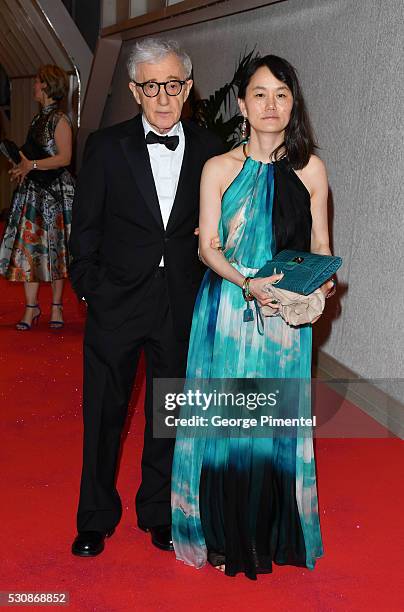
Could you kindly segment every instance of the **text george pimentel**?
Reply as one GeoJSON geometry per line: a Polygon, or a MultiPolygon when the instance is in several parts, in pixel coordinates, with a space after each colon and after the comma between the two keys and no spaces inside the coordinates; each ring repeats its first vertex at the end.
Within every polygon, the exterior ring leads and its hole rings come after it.
{"type": "Polygon", "coordinates": [[[266,426],[271,427],[316,427],[316,415],[311,418],[302,417],[296,418],[274,418],[269,415],[261,415],[260,419],[254,418],[225,418],[219,415],[214,415],[208,418],[198,415],[194,415],[188,418],[174,417],[174,415],[169,415],[165,417],[165,425],[169,427],[207,427],[211,426],[216,427],[234,427],[249,428],[266,426]]]}

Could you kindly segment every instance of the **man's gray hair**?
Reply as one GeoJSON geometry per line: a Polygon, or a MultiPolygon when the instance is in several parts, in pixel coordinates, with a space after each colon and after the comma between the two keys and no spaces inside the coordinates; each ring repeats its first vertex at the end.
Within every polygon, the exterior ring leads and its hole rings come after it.
{"type": "Polygon", "coordinates": [[[184,70],[184,78],[190,78],[192,70],[192,63],[190,58],[186,52],[181,49],[177,41],[173,40],[167,41],[155,38],[146,38],[136,42],[127,60],[127,67],[130,79],[136,81],[136,73],[137,65],[141,63],[157,63],[166,57],[167,55],[174,54],[179,58],[184,70]]]}

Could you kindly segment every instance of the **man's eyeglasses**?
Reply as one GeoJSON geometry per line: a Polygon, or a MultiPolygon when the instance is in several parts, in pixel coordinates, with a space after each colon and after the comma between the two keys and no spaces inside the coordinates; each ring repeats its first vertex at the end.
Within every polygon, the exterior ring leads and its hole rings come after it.
{"type": "Polygon", "coordinates": [[[189,79],[184,80],[170,80],[166,82],[161,82],[149,81],[142,83],[132,81],[136,86],[141,87],[143,92],[145,96],[150,97],[155,97],[159,94],[161,86],[164,86],[165,91],[167,95],[172,96],[176,96],[180,94],[182,90],[183,86],[189,79]]]}

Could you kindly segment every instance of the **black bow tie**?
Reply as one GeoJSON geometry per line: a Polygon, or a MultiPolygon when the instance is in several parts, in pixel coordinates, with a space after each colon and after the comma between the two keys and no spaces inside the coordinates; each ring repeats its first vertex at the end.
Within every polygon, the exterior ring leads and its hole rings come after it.
{"type": "Polygon", "coordinates": [[[174,151],[177,147],[179,143],[179,136],[175,135],[171,136],[165,136],[159,135],[152,131],[149,131],[146,136],[146,144],[155,144],[157,143],[165,145],[169,150],[174,151]]]}

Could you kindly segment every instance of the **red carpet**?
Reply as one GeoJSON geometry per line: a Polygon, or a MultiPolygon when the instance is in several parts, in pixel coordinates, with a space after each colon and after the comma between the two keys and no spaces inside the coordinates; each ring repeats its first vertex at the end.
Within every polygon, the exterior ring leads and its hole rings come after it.
{"type": "Polygon", "coordinates": [[[50,332],[45,324],[49,313],[50,291],[43,286],[40,299],[44,314],[38,329],[27,333],[14,332],[13,324],[23,312],[22,286],[9,284],[2,280],[0,284],[1,346],[1,472],[3,479],[0,591],[70,592],[69,610],[80,611],[224,611],[254,610],[299,611],[404,611],[403,569],[403,501],[404,445],[397,439],[342,440],[318,439],[317,450],[320,508],[325,554],[313,571],[289,567],[275,567],[272,575],[260,576],[256,583],[241,576],[229,579],[209,566],[197,571],[176,561],[173,554],[159,551],[152,546],[148,536],[135,527],[134,499],[138,484],[143,421],[140,408],[143,396],[142,379],[140,375],[132,404],[133,414],[122,457],[119,485],[124,507],[124,515],[115,535],[107,543],[105,553],[94,559],[74,558],[69,548],[75,533],[75,517],[81,462],[81,342],[84,315],[67,287],[65,315],[68,324],[62,332],[50,332]]]}

